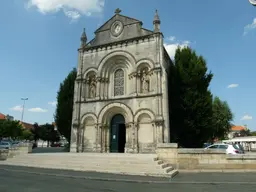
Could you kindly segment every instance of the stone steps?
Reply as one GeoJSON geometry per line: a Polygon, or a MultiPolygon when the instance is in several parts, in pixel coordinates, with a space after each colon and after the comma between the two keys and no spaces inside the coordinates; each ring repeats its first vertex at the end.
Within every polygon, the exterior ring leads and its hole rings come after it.
{"type": "MultiPolygon", "coordinates": [[[[103,172],[107,170],[111,171],[126,172],[134,172],[134,166],[133,168],[129,167],[108,166],[86,165],[76,165],[60,164],[58,165],[50,163],[39,164],[35,162],[20,162],[16,165],[28,166],[35,167],[41,166],[40,167],[48,168],[63,169],[81,170],[80,171],[84,170],[87,171],[103,171],[103,172]]],[[[153,173],[161,173],[161,169],[149,167],[140,167],[139,172],[144,172],[144,173],[148,172],[153,173]]],[[[12,163],[8,163],[9,165],[12,163]]]]}
{"type": "MultiPolygon", "coordinates": [[[[60,165],[62,167],[71,167],[69,166],[75,167],[76,165],[79,167],[85,167],[85,168],[89,167],[102,168],[107,167],[110,169],[118,169],[118,167],[123,167],[130,169],[136,169],[143,170],[141,169],[150,170],[155,170],[159,171],[166,168],[159,165],[152,166],[152,164],[130,164],[112,163],[100,163],[96,162],[92,163],[72,162],[72,165],[70,165],[70,162],[59,162],[58,160],[58,165],[60,165]]],[[[27,164],[27,165],[32,164],[38,164],[38,161],[36,160],[31,161],[21,160],[17,160],[15,161],[8,161],[8,163],[27,164]]],[[[55,166],[56,165],[56,161],[45,161],[40,163],[42,165],[51,166],[51,165],[55,166]]]]}
{"type": "Polygon", "coordinates": [[[119,154],[83,153],[55,153],[49,154],[30,154],[17,156],[6,161],[0,162],[0,164],[13,165],[32,167],[48,168],[57,169],[63,169],[81,171],[91,171],[113,173],[117,173],[133,175],[140,175],[163,176],[172,177],[177,174],[177,170],[174,170],[170,164],[167,164],[161,161],[157,160],[153,154],[119,154]]]}

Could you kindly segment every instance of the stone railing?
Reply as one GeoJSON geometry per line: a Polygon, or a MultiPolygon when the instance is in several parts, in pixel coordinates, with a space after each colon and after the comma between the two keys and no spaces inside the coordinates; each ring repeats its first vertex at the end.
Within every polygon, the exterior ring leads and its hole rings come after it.
{"type": "Polygon", "coordinates": [[[256,155],[252,154],[246,155],[248,154],[240,155],[242,154],[234,155],[226,155],[225,151],[216,149],[196,149],[178,148],[177,143],[164,143],[162,144],[158,144],[157,150],[156,150],[158,158],[159,159],[171,164],[175,167],[181,170],[253,170],[253,168],[256,172],[256,155]]]}

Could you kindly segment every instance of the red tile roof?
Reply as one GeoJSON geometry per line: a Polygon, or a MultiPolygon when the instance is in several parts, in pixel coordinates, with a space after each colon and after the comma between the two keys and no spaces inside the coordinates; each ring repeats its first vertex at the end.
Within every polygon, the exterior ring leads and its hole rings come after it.
{"type": "Polygon", "coordinates": [[[26,129],[31,129],[29,130],[33,129],[34,125],[29,123],[23,122],[20,121],[20,124],[26,129]]]}
{"type": "Polygon", "coordinates": [[[4,114],[0,113],[0,119],[2,120],[6,119],[6,116],[4,114]]]}
{"type": "Polygon", "coordinates": [[[231,129],[231,131],[240,131],[245,130],[247,129],[243,126],[232,126],[231,129]]]}

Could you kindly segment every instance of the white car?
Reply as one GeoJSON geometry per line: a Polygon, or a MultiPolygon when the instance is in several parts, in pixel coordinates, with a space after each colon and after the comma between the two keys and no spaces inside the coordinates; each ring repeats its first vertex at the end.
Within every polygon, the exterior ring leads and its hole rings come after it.
{"type": "Polygon", "coordinates": [[[219,149],[226,150],[226,154],[240,154],[243,152],[235,145],[229,144],[225,144],[222,143],[218,144],[214,144],[207,147],[204,149],[219,149]]]}

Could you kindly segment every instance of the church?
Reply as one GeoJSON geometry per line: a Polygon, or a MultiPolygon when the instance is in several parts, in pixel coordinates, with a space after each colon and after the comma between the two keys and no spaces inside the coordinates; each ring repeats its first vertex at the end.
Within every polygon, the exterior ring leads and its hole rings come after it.
{"type": "Polygon", "coordinates": [[[81,45],[78,51],[78,56],[77,77],[75,82],[73,111],[71,133],[70,152],[122,153],[154,153],[158,143],[166,143],[170,142],[170,130],[168,100],[168,75],[170,66],[172,61],[164,47],[163,40],[163,35],[160,30],[160,20],[157,10],[154,15],[152,30],[143,28],[142,21],[126,16],[122,15],[120,9],[116,9],[114,15],[100,27],[95,32],[95,36],[91,41],[87,41],[86,31],[82,32],[81,41],[81,45]]]}

